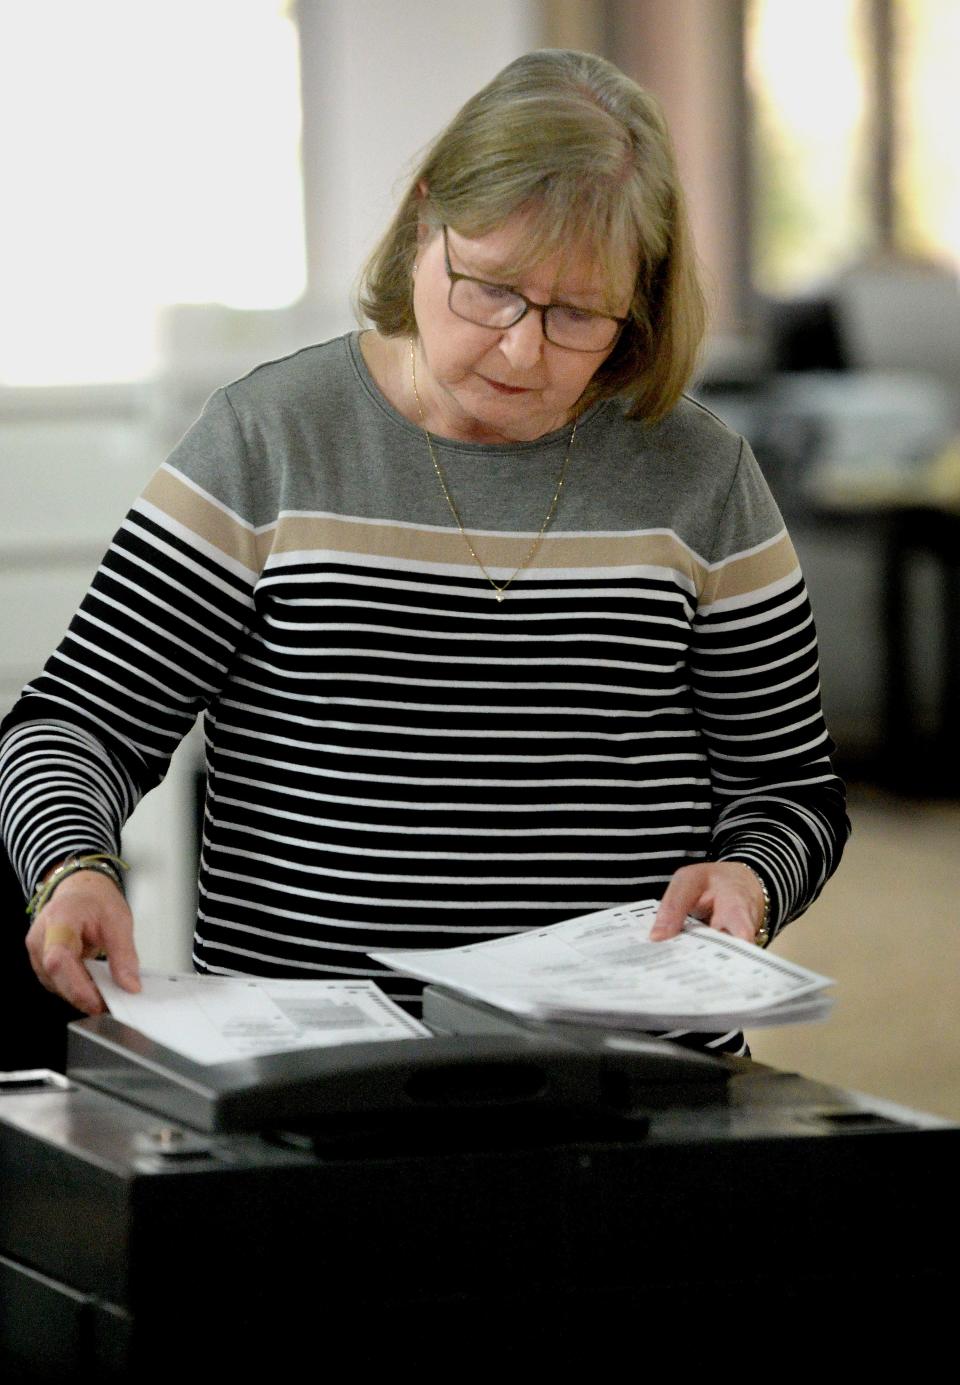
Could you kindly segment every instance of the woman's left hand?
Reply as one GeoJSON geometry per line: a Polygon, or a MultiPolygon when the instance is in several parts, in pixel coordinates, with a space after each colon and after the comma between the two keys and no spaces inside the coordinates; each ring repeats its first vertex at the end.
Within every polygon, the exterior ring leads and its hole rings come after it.
{"type": "Polygon", "coordinates": [[[742,863],[718,861],[700,863],[680,868],[673,876],[661,901],[650,937],[654,942],[678,935],[688,914],[700,919],[713,928],[749,942],[755,941],[764,918],[765,902],[761,883],[751,869],[742,863]]]}

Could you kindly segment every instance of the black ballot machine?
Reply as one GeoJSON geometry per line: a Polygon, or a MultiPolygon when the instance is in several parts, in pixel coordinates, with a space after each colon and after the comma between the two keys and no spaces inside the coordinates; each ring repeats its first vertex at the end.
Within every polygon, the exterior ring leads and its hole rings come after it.
{"type": "Polygon", "coordinates": [[[423,1011],[435,1037],[287,1052],[214,1066],[197,1064],[105,1015],[70,1025],[66,1076],[44,1070],[3,1074],[0,1080],[0,1374],[4,1380],[142,1380],[209,1371],[245,1379],[272,1371],[380,1366],[462,1378],[487,1370],[559,1369],[645,1359],[654,1344],[706,1365],[764,1342],[807,1352],[828,1332],[849,1342],[911,1336],[949,1318],[954,1291],[941,1266],[958,1228],[952,1177],[960,1154],[960,1126],[740,1059],[710,1056],[642,1035],[569,1026],[530,1026],[432,987],[423,1011]]]}

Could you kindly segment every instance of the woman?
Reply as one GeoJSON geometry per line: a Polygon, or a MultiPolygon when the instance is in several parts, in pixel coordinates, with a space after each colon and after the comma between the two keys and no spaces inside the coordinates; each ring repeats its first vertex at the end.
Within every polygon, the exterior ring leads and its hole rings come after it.
{"type": "MultiPolygon", "coordinates": [[[[819,708],[815,638],[795,555],[746,444],[683,394],[703,332],[702,303],[667,133],[653,99],[599,57],[543,51],[516,60],[464,107],[426,156],[365,276],[362,303],[372,328],[261,367],[215,396],[128,516],[64,642],[7,720],[2,767],[8,847],[36,906],[27,944],[39,979],[90,1013],[103,1005],[79,958],[103,949],[120,984],[137,988],[131,919],[118,886],[119,828],[200,711],[205,715],[208,785],[195,962],[200,971],[375,979],[411,1008],[420,988],[373,965],[368,950],[477,941],[625,901],[662,896],[656,935],[672,936],[688,911],[732,935],[764,942],[810,903],[837,863],[847,824],[819,708]]],[[[735,1051],[742,1039],[727,1034],[707,1041],[735,1051]]]]}

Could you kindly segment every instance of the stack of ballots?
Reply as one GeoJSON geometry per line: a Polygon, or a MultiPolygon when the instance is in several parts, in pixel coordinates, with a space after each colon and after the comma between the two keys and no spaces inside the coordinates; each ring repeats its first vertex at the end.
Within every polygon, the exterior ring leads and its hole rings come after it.
{"type": "Polygon", "coordinates": [[[391,968],[525,1018],[540,1021],[579,1023],[621,1029],[706,1031],[782,1024],[823,1018],[833,1004],[826,992],[831,980],[689,918],[682,932],[672,939],[652,943],[650,933],[658,907],[655,900],[619,906],[480,944],[426,951],[379,951],[370,955],[391,968]]]}

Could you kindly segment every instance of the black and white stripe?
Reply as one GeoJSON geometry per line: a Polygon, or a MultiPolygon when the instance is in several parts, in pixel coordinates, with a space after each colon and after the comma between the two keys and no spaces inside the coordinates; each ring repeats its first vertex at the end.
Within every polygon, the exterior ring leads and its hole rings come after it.
{"type": "MultiPolygon", "coordinates": [[[[369,949],[478,941],[661,893],[678,867],[713,856],[746,861],[768,882],[776,927],[804,911],[835,867],[846,833],[842,788],[833,774],[819,704],[816,643],[802,580],[779,518],[742,444],[689,408],[655,440],[606,412],[578,431],[601,493],[578,493],[584,527],[557,527],[500,604],[463,549],[460,536],[420,501],[421,438],[337,374],[367,451],[316,430],[313,356],[303,352],[300,408],[288,363],[252,379],[268,396],[213,405],[126,519],[62,644],[8,718],[0,758],[3,830],[26,889],[54,862],[75,850],[118,850],[121,825],[139,797],[161,779],[170,755],[200,712],[204,715],[208,777],[195,960],[206,971],[375,979],[411,1004],[420,988],[371,964],[369,949]],[[640,449],[626,490],[619,479],[625,442],[640,449]],[[626,505],[631,517],[657,511],[648,528],[612,521],[626,505]],[[297,506],[282,498],[310,482],[317,501],[297,506]],[[353,489],[357,510],[331,510],[330,496],[353,489]],[[411,493],[423,512],[404,513],[411,493]]],[[[478,533],[495,578],[510,578],[534,535],[507,529],[478,533]]],[[[480,473],[472,456],[444,458],[459,493],[480,473]]],[[[553,441],[524,463],[554,476],[553,441]]]]}
{"type": "Polygon", "coordinates": [[[134,513],[119,536],[65,642],[21,704],[19,721],[54,715],[77,726],[20,726],[5,748],[19,810],[9,826],[19,867],[28,881],[68,848],[116,849],[118,828],[137,795],[159,779],[167,755],[204,705],[209,776],[196,960],[204,970],[378,978],[400,999],[412,996],[410,985],[383,975],[365,954],[378,945],[426,946],[492,937],[661,892],[678,866],[718,853],[754,863],[770,883],[778,920],[803,909],[830,869],[836,826],[823,809],[832,781],[816,699],[816,664],[800,581],[753,607],[691,620],[687,593],[668,578],[524,578],[501,608],[481,580],[335,562],[282,563],[262,575],[253,605],[241,586],[197,561],[178,563],[179,543],[134,513]],[[65,794],[58,745],[87,746],[85,789],[65,794]],[[27,802],[53,795],[55,809],[35,818],[27,802]]]}

